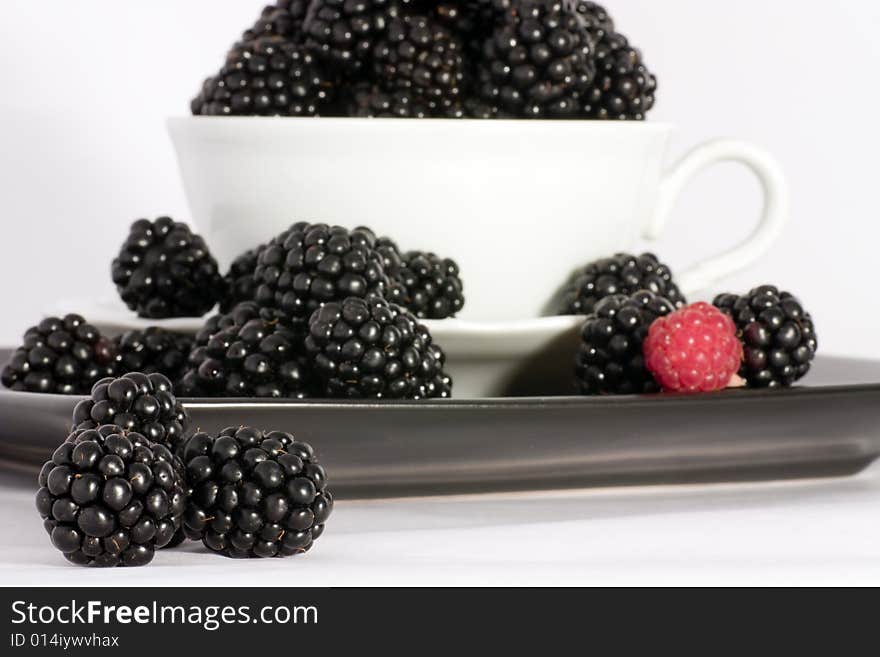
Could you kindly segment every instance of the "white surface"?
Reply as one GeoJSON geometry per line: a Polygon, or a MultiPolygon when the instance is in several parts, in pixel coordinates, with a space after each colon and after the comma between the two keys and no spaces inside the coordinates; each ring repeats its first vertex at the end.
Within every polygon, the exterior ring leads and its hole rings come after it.
{"type": "MultiPolygon", "coordinates": [[[[0,193],[4,255],[0,262],[0,289],[5,307],[0,324],[0,342],[12,344],[52,300],[70,296],[110,295],[109,260],[133,218],[167,213],[182,219],[190,219],[164,123],[167,116],[184,114],[203,77],[218,68],[226,48],[258,13],[262,0],[139,0],[127,1],[5,0],[0,7],[4,36],[0,43],[0,193]]],[[[876,194],[878,125],[869,111],[880,103],[880,86],[871,83],[880,65],[880,3],[869,0],[844,0],[834,5],[832,18],[817,2],[746,0],[726,3],[680,0],[608,0],[607,4],[622,31],[644,50],[647,62],[659,75],[658,103],[650,118],[680,126],[669,151],[675,154],[716,134],[738,137],[762,145],[780,160],[792,189],[792,221],[777,246],[752,269],[733,278],[728,287],[739,291],[755,283],[778,282],[799,294],[815,316],[823,352],[880,357],[880,343],[835,320],[840,308],[859,307],[864,327],[880,322],[880,304],[864,302],[867,283],[875,278],[876,245],[880,239],[880,195],[876,194]],[[836,266],[847,283],[829,291],[829,272],[836,266]]],[[[679,270],[749,234],[759,206],[759,189],[741,168],[729,165],[702,175],[678,203],[665,237],[654,248],[679,270]]],[[[588,199],[574,213],[589,211],[588,199]]]]}
{"type": "Polygon", "coordinates": [[[71,566],[51,546],[33,506],[33,491],[0,483],[4,503],[0,510],[0,585],[130,586],[189,585],[339,586],[380,585],[873,585],[880,585],[880,522],[880,467],[853,478],[780,483],[648,488],[338,503],[323,535],[309,554],[296,558],[238,561],[207,553],[198,543],[158,554],[153,563],[144,568],[101,570],[71,566]]]}
{"type": "Polygon", "coordinates": [[[717,255],[701,253],[698,265],[680,272],[679,284],[686,296],[719,282],[757,261],[779,236],[789,216],[788,192],[778,165],[770,155],[746,143],[720,139],[695,148],[666,173],[671,126],[655,122],[422,120],[392,119],[221,117],[174,117],[169,122],[193,219],[224,269],[246,246],[256,246],[289,227],[292,216],[339,225],[365,224],[381,236],[392,236],[403,250],[430,250],[454,259],[464,274],[466,303],[459,317],[473,321],[523,320],[540,316],[563,281],[586,262],[632,249],[641,234],[655,240],[682,193],[703,170],[730,160],[747,166],[760,182],[765,196],[759,220],[749,238],[717,255]],[[548,162],[553,166],[535,167],[535,162],[548,162]]]}

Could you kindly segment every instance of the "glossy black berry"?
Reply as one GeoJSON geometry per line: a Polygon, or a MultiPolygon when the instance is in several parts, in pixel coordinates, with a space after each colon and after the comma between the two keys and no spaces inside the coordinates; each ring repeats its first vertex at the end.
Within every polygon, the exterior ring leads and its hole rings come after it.
{"type": "Polygon", "coordinates": [[[334,113],[332,109],[338,85],[334,78],[312,54],[296,43],[281,37],[263,37],[256,40],[237,44],[229,53],[225,64],[218,74],[205,80],[199,93],[191,103],[191,110],[194,115],[227,116],[231,115],[306,116],[334,113]]]}
{"type": "Polygon", "coordinates": [[[329,64],[350,72],[361,70],[369,59],[375,44],[385,33],[392,18],[398,15],[399,4],[398,0],[312,0],[304,25],[307,48],[329,64]]]}
{"type": "Polygon", "coordinates": [[[52,543],[73,564],[103,566],[142,566],[152,560],[155,550],[170,545],[181,527],[187,496],[182,463],[164,446],[152,443],[141,434],[125,431],[117,425],[102,425],[94,429],[75,430],[44,465],[39,475],[36,505],[52,543]]]}
{"type": "Polygon", "coordinates": [[[221,313],[229,313],[238,303],[252,301],[255,299],[256,285],[254,274],[258,261],[260,251],[266,246],[260,245],[241,254],[234,259],[224,278],[226,286],[226,292],[224,297],[221,301],[220,308],[221,313]]]}
{"type": "Polygon", "coordinates": [[[244,32],[241,40],[247,42],[264,37],[283,37],[294,42],[298,41],[302,33],[303,24],[310,0],[278,0],[275,4],[265,6],[253,26],[244,32]]]}
{"type": "Polygon", "coordinates": [[[611,31],[601,33],[595,48],[595,59],[597,71],[593,84],[583,106],[583,112],[586,117],[596,119],[631,120],[643,120],[648,112],[654,106],[657,87],[657,79],[644,65],[640,51],[630,46],[625,36],[611,31]]]}
{"type": "Polygon", "coordinates": [[[619,294],[630,295],[640,290],[646,290],[665,298],[678,307],[685,305],[686,301],[676,284],[668,266],[660,262],[655,255],[648,253],[637,255],[622,253],[611,257],[597,260],[576,271],[560,293],[555,305],[555,313],[560,314],[583,315],[592,313],[597,303],[606,297],[619,294]]]}
{"type": "Polygon", "coordinates": [[[184,517],[184,531],[192,540],[200,540],[211,550],[234,558],[287,556],[308,551],[321,533],[333,507],[333,498],[326,486],[326,474],[315,458],[311,446],[295,440],[291,434],[277,431],[265,432],[249,427],[229,427],[215,436],[199,431],[188,440],[183,455],[192,492],[184,517]]]}
{"type": "Polygon", "coordinates": [[[586,316],[581,332],[581,342],[576,359],[575,375],[581,392],[588,395],[601,394],[637,394],[658,392],[660,388],[645,366],[642,345],[654,320],[675,310],[674,305],[668,300],[648,291],[639,291],[629,296],[620,294],[608,296],[597,302],[591,313],[586,316]]]}
{"type": "Polygon", "coordinates": [[[381,297],[387,292],[388,281],[380,256],[375,249],[375,237],[370,230],[359,229],[349,230],[343,227],[301,222],[295,224],[272,240],[260,253],[255,273],[257,285],[255,300],[260,307],[274,312],[276,317],[300,335],[306,334],[309,316],[324,303],[342,300],[349,297],[381,297]]]}
{"type": "Polygon", "coordinates": [[[484,43],[482,60],[479,64],[480,95],[484,102],[495,105],[506,115],[521,118],[556,118],[575,117],[580,113],[590,91],[596,73],[590,34],[565,2],[523,0],[513,4],[484,43]]]}
{"type": "Polygon", "coordinates": [[[369,300],[350,298],[342,302],[329,303],[312,315],[305,347],[325,396],[355,398],[397,398],[420,399],[451,396],[451,379],[443,370],[445,357],[439,346],[433,343],[430,333],[413,315],[398,306],[379,299],[369,300]]]}
{"type": "MultiPolygon", "coordinates": [[[[164,445],[173,452],[177,451],[183,440],[189,421],[186,411],[176,398],[172,384],[167,377],[159,373],[129,372],[119,378],[108,377],[97,382],[92,388],[90,398],[79,402],[74,409],[72,423],[78,429],[89,429],[104,425],[118,425],[123,431],[136,432],[145,436],[150,442],[164,445]]],[[[119,438],[108,439],[109,448],[115,448],[119,438]]],[[[118,453],[124,458],[126,454],[118,453]]]]}
{"type": "Polygon", "coordinates": [[[789,386],[807,374],[818,347],[817,337],[812,319],[796,297],[771,285],[765,285],[752,289],[747,295],[721,294],[715,298],[714,305],[732,317],[744,346],[744,360],[739,374],[750,387],[759,388],[789,386]]]}
{"type": "Polygon", "coordinates": [[[16,349],[8,363],[4,367],[0,379],[5,387],[20,391],[68,394],[87,394],[96,381],[116,372],[116,350],[112,340],[100,334],[98,330],[77,314],[69,314],[62,318],[54,317],[47,318],[25,332],[22,345],[16,349]]]}
{"type": "Polygon", "coordinates": [[[186,224],[174,221],[168,217],[161,217],[154,221],[143,219],[133,222],[129,234],[112,266],[112,278],[123,301],[140,316],[150,318],[202,316],[213,307],[223,295],[223,280],[218,271],[218,266],[201,236],[192,233],[186,224]]]}
{"type": "Polygon", "coordinates": [[[178,381],[184,372],[193,341],[191,336],[166,330],[160,327],[149,327],[143,330],[132,329],[115,338],[117,370],[121,373],[140,372],[147,374],[160,373],[173,382],[178,381]]]}

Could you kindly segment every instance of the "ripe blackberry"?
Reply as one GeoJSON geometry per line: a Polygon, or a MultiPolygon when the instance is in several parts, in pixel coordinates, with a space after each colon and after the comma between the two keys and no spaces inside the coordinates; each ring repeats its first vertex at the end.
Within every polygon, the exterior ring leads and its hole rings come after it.
{"type": "Polygon", "coordinates": [[[375,249],[375,237],[372,232],[361,229],[350,230],[337,226],[299,222],[274,238],[260,254],[255,272],[257,287],[255,297],[257,304],[278,316],[298,334],[303,335],[308,331],[308,318],[322,304],[351,297],[384,296],[389,282],[383,268],[381,258],[375,249]]]}
{"type": "Polygon", "coordinates": [[[140,566],[151,562],[156,549],[168,546],[181,526],[186,500],[186,489],[174,457],[165,446],[150,443],[142,434],[124,432],[119,426],[103,425],[96,428],[73,432],[44,465],[39,475],[36,505],[53,544],[71,562],[79,565],[112,566],[140,566]]]}
{"type": "Polygon", "coordinates": [[[266,245],[260,245],[241,254],[234,260],[224,278],[226,285],[226,296],[221,300],[220,311],[224,313],[229,312],[237,303],[254,300],[256,286],[254,275],[260,252],[266,245]]]}
{"type": "Polygon", "coordinates": [[[22,345],[14,353],[0,375],[3,386],[18,391],[69,394],[86,394],[97,380],[115,374],[115,348],[112,340],[101,335],[98,330],[77,314],[68,314],[63,318],[49,317],[25,332],[22,345]]]}
{"type": "Polygon", "coordinates": [[[194,115],[312,116],[335,113],[333,104],[337,90],[337,82],[313,56],[302,47],[281,37],[263,37],[254,41],[237,44],[229,53],[225,64],[218,74],[204,81],[201,91],[191,103],[191,110],[194,115]]]}
{"type": "Polygon", "coordinates": [[[168,217],[161,217],[152,222],[143,218],[134,222],[111,268],[113,280],[124,302],[141,317],[156,318],[201,316],[211,309],[223,295],[223,280],[218,271],[218,266],[202,237],[192,233],[189,227],[168,217]]]}
{"type": "Polygon", "coordinates": [[[166,330],[160,327],[149,327],[143,330],[130,330],[115,338],[117,370],[122,373],[133,372],[141,372],[145,374],[160,373],[173,382],[179,380],[184,371],[193,340],[191,336],[166,330]]]}
{"type": "Polygon", "coordinates": [[[594,2],[583,0],[569,0],[569,4],[583,26],[587,28],[594,36],[600,37],[606,33],[613,32],[615,28],[613,20],[604,7],[594,2]]]}
{"type": "Polygon", "coordinates": [[[461,102],[466,73],[463,45],[457,36],[441,23],[420,15],[405,15],[390,20],[385,34],[376,44],[373,51],[374,76],[384,90],[390,93],[400,92],[406,95],[412,106],[423,107],[429,117],[450,117],[461,113],[461,102]]]}
{"type": "Polygon", "coordinates": [[[225,326],[209,337],[205,345],[194,348],[190,356],[188,368],[181,381],[182,394],[197,397],[249,397],[304,398],[309,396],[310,373],[302,348],[302,341],[289,329],[275,321],[267,321],[256,316],[240,324],[224,322],[225,326]]]}
{"type": "Polygon", "coordinates": [[[429,332],[414,316],[398,306],[381,299],[349,298],[341,302],[328,303],[313,314],[305,344],[317,377],[321,380],[324,395],[331,397],[364,398],[399,398],[420,399],[451,396],[451,380],[443,371],[445,357],[441,349],[433,343],[429,332]]]}
{"type": "Polygon", "coordinates": [[[184,461],[192,491],[184,518],[184,530],[189,538],[202,541],[207,548],[230,557],[282,557],[306,552],[320,536],[333,507],[333,497],[326,487],[326,474],[315,458],[313,450],[308,444],[296,441],[291,434],[277,431],[265,432],[248,427],[229,427],[215,437],[199,431],[189,439],[184,450],[184,461]]]}
{"type": "Polygon", "coordinates": [[[590,263],[576,272],[562,290],[555,305],[557,314],[585,315],[592,312],[597,302],[608,296],[618,294],[628,295],[640,290],[647,290],[667,299],[677,307],[683,306],[687,302],[675,283],[670,269],[649,252],[637,256],[620,252],[612,257],[600,259],[590,263]]]}
{"type": "Polygon", "coordinates": [[[245,31],[242,38],[244,42],[253,41],[262,37],[283,37],[293,42],[298,42],[302,33],[303,24],[309,4],[308,0],[278,0],[275,4],[265,6],[262,10],[260,16],[252,27],[245,31]]]}
{"type": "Polygon", "coordinates": [[[514,4],[484,44],[483,53],[484,61],[480,73],[480,95],[485,102],[496,105],[503,111],[522,118],[571,117],[579,113],[590,91],[595,73],[589,32],[580,23],[575,13],[561,2],[541,2],[533,0],[525,0],[514,4]]]}
{"type": "Polygon", "coordinates": [[[92,389],[90,398],[80,401],[74,409],[72,420],[74,427],[80,430],[93,429],[101,425],[115,424],[123,431],[141,434],[152,443],[161,444],[176,453],[182,442],[189,422],[188,415],[175,396],[171,382],[164,375],[157,373],[128,372],[119,378],[108,377],[97,382],[92,389]]]}
{"type": "Polygon", "coordinates": [[[431,118],[431,113],[428,107],[415,101],[411,93],[404,91],[397,91],[389,92],[371,83],[355,85],[351,90],[347,106],[348,115],[360,118],[431,118]]]}
{"type": "Polygon", "coordinates": [[[799,300],[788,292],[780,292],[776,286],[765,285],[752,289],[747,295],[721,294],[714,299],[714,305],[732,317],[744,345],[744,358],[740,373],[750,387],[758,388],[788,386],[807,374],[818,347],[817,338],[811,316],[803,308],[799,300]]]}
{"type": "Polygon", "coordinates": [[[660,388],[646,368],[643,353],[643,343],[654,320],[676,310],[669,300],[648,291],[639,291],[630,296],[617,294],[606,297],[597,303],[592,313],[586,317],[581,333],[582,340],[576,360],[576,378],[582,393],[587,395],[604,394],[637,394],[657,392],[660,388]]]}
{"type": "Polygon", "coordinates": [[[657,79],[644,65],[640,51],[630,46],[626,38],[621,34],[610,31],[600,35],[595,50],[595,59],[597,71],[593,85],[583,104],[583,111],[587,117],[595,119],[643,120],[648,112],[654,105],[657,86],[657,79]]]}
{"type": "Polygon", "coordinates": [[[306,46],[324,59],[349,71],[359,70],[367,62],[374,46],[380,37],[384,34],[391,19],[398,15],[399,0],[312,0],[305,21],[306,46]]]}

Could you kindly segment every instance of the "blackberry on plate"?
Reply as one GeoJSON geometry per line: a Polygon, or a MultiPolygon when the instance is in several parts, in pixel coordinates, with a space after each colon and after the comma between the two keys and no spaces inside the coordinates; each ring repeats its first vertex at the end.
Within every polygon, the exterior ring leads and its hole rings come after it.
{"type": "Polygon", "coordinates": [[[589,118],[598,119],[631,120],[644,120],[647,112],[654,106],[657,84],[656,78],[644,65],[640,51],[630,46],[624,35],[610,31],[601,35],[595,48],[595,59],[597,71],[593,85],[583,105],[584,114],[589,118]]]}
{"type": "Polygon", "coordinates": [[[332,64],[353,72],[360,69],[369,57],[376,42],[384,34],[391,19],[398,15],[399,0],[312,0],[305,21],[304,28],[307,47],[332,64]]]}
{"type": "Polygon", "coordinates": [[[416,102],[410,92],[404,91],[387,91],[374,84],[368,83],[354,85],[350,91],[350,96],[347,102],[347,109],[348,115],[360,118],[431,118],[431,112],[427,106],[416,102]]]}
{"type": "Polygon", "coordinates": [[[576,359],[576,379],[582,393],[587,395],[604,394],[637,394],[659,392],[659,387],[654,378],[646,368],[643,352],[643,344],[653,321],[676,310],[670,301],[649,291],[639,291],[630,296],[617,294],[606,297],[597,303],[592,313],[587,315],[581,331],[581,343],[576,359]]]}
{"type": "Polygon", "coordinates": [[[441,23],[420,15],[404,15],[390,20],[385,36],[376,43],[373,52],[373,64],[375,78],[386,91],[406,94],[413,106],[423,107],[430,117],[449,117],[461,113],[460,103],[463,95],[466,72],[463,45],[457,36],[441,23]]]}
{"type": "Polygon", "coordinates": [[[291,434],[278,431],[265,432],[249,427],[228,427],[215,436],[200,432],[189,438],[184,450],[184,461],[192,491],[184,517],[184,530],[189,538],[202,541],[207,548],[230,557],[282,557],[307,552],[324,531],[324,524],[333,510],[333,498],[326,486],[326,474],[315,458],[313,450],[308,444],[296,441],[291,434]]]}
{"type": "Polygon", "coordinates": [[[194,115],[225,116],[229,115],[296,116],[312,116],[336,113],[333,104],[337,91],[337,82],[312,55],[301,46],[280,37],[264,37],[253,41],[236,44],[227,56],[226,63],[217,75],[205,80],[199,93],[191,103],[191,110],[194,115]]]}
{"type": "Polygon", "coordinates": [[[264,37],[284,37],[292,41],[298,41],[301,35],[304,21],[310,0],[278,0],[275,4],[265,6],[255,24],[243,34],[242,40],[248,42],[264,37]]]}
{"type": "Polygon", "coordinates": [[[371,231],[358,228],[351,230],[337,226],[301,222],[295,224],[272,240],[260,254],[255,272],[257,286],[255,298],[258,305],[274,313],[300,335],[307,333],[309,316],[322,304],[351,297],[383,296],[387,291],[388,279],[383,268],[381,256],[375,251],[375,237],[371,231]]]}
{"type": "Polygon", "coordinates": [[[69,314],[62,318],[49,317],[25,332],[22,345],[15,351],[0,375],[3,386],[18,391],[69,394],[86,394],[97,380],[115,373],[115,348],[112,340],[104,336],[94,327],[77,314],[69,314]]]}
{"type": "Polygon", "coordinates": [[[302,347],[302,340],[289,329],[274,320],[269,321],[256,317],[239,324],[228,324],[209,337],[205,345],[196,347],[190,355],[188,369],[181,381],[182,394],[197,397],[249,397],[304,398],[310,395],[310,372],[302,347]]]}
{"type": "Polygon", "coordinates": [[[226,294],[220,304],[220,311],[224,313],[229,312],[237,303],[254,300],[256,286],[254,275],[260,252],[266,245],[260,245],[241,254],[234,259],[224,279],[226,284],[226,294]]]}
{"type": "Polygon", "coordinates": [[[185,368],[193,340],[190,335],[169,331],[160,327],[149,327],[143,330],[132,329],[115,338],[117,368],[120,373],[141,372],[145,374],[160,373],[173,382],[179,380],[185,368]]]}
{"type": "Polygon", "coordinates": [[[192,233],[187,225],[167,217],[161,217],[153,221],[141,219],[133,223],[128,236],[112,264],[112,278],[124,302],[141,317],[158,318],[201,316],[211,309],[223,295],[223,280],[218,271],[218,266],[202,237],[192,233]]]}
{"type": "Polygon", "coordinates": [[[818,347],[817,337],[812,319],[796,297],[771,285],[755,287],[747,295],[723,294],[716,296],[713,304],[732,317],[744,346],[744,360],[739,374],[750,387],[760,388],[788,386],[806,375],[810,368],[818,347]]]}
{"type": "Polygon", "coordinates": [[[532,0],[524,0],[513,5],[489,38],[485,40],[480,76],[480,95],[485,102],[496,105],[503,111],[522,118],[548,118],[577,116],[585,102],[595,75],[590,35],[572,10],[561,2],[540,2],[532,0]]]}
{"type": "Polygon", "coordinates": [[[115,425],[125,432],[135,432],[144,436],[151,442],[164,445],[173,452],[177,452],[183,440],[189,421],[188,415],[175,396],[172,385],[168,378],[159,373],[146,374],[139,372],[129,372],[118,378],[108,377],[97,382],[92,389],[90,397],[79,402],[74,409],[72,420],[74,427],[81,430],[95,428],[101,425],[115,425]]]}
{"type": "Polygon", "coordinates": [[[165,446],[150,443],[143,435],[123,431],[119,426],[103,425],[93,429],[74,431],[44,465],[39,475],[36,505],[53,544],[71,562],[78,565],[113,566],[140,566],[151,562],[156,549],[168,546],[181,526],[186,500],[186,490],[175,458],[165,446]]]}
{"type": "Polygon", "coordinates": [[[675,283],[669,267],[659,261],[655,255],[648,253],[637,255],[619,253],[612,257],[600,259],[590,263],[575,273],[559,294],[556,311],[557,314],[583,315],[591,313],[598,302],[608,296],[618,294],[630,295],[639,290],[647,290],[664,297],[678,307],[682,306],[687,302],[675,283]]]}
{"type": "Polygon", "coordinates": [[[328,303],[312,315],[305,345],[316,375],[323,385],[323,394],[329,397],[420,399],[451,396],[451,380],[443,370],[445,357],[440,347],[433,343],[430,333],[413,315],[396,305],[381,299],[350,298],[340,302],[328,303]]]}

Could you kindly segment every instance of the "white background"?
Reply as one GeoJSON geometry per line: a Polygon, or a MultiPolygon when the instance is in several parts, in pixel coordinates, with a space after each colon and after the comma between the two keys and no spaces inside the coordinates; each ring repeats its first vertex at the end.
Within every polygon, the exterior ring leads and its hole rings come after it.
{"type": "MultiPolygon", "coordinates": [[[[188,102],[204,76],[218,68],[227,47],[257,16],[262,0],[160,0],[119,2],[115,0],[4,0],[0,13],[0,218],[2,229],[0,343],[11,344],[43,311],[65,296],[110,296],[109,262],[133,218],[163,214],[190,219],[163,119],[188,112],[188,102]]],[[[873,290],[880,217],[877,164],[880,51],[880,3],[865,0],[834,3],[752,0],[722,3],[693,0],[611,0],[607,4],[619,27],[643,52],[660,79],[659,102],[650,118],[679,124],[673,151],[677,153],[706,138],[722,135],[751,139],[776,154],[787,173],[793,192],[793,221],[773,251],[754,268],[730,281],[729,288],[738,291],[761,282],[776,282],[799,294],[816,318],[823,352],[880,356],[880,341],[872,339],[880,314],[873,290]]],[[[757,184],[732,164],[707,172],[683,198],[667,237],[654,247],[667,261],[680,268],[748,233],[758,209],[757,184]]]]}

